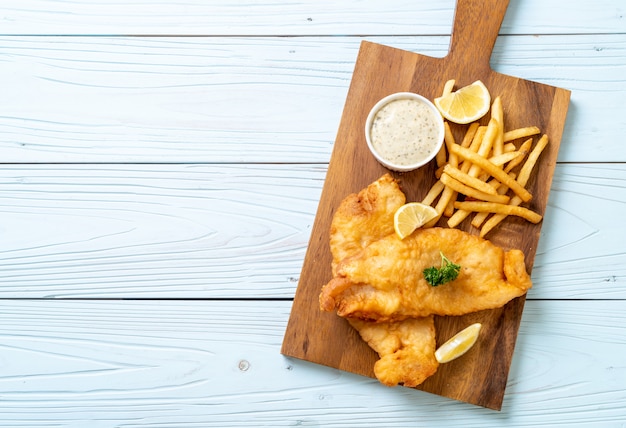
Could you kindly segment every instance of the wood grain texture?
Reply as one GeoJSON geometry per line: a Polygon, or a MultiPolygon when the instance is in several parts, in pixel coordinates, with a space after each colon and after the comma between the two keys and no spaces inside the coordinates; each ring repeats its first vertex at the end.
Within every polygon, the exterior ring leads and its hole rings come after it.
{"type": "Polygon", "coordinates": [[[0,201],[3,221],[1,227],[0,296],[57,298],[70,297],[291,297],[298,277],[326,167],[301,167],[176,165],[32,166],[3,168],[0,201]]]}
{"type": "Polygon", "coordinates": [[[533,269],[533,280],[540,284],[546,284],[539,290],[534,290],[528,295],[551,299],[557,299],[564,295],[574,299],[577,294],[583,299],[587,291],[591,292],[599,282],[604,282],[605,288],[593,298],[624,298],[616,296],[614,292],[620,293],[623,288],[623,274],[614,275],[610,273],[613,268],[623,263],[624,252],[610,250],[622,247],[626,239],[626,230],[621,226],[626,210],[626,195],[619,183],[623,173],[624,164],[583,164],[574,166],[577,171],[573,176],[573,170],[566,171],[575,165],[569,165],[555,176],[551,192],[551,209],[545,218],[538,250],[537,262],[533,269]],[[606,200],[611,200],[615,205],[608,209],[601,208],[606,200]],[[557,236],[556,230],[562,230],[567,236],[566,240],[557,236]],[[571,208],[565,208],[565,199],[571,199],[571,208]],[[585,247],[591,250],[589,255],[583,255],[585,247]]]}
{"type": "Polygon", "coordinates": [[[300,426],[333,427],[358,426],[445,426],[526,427],[547,426],[614,427],[623,423],[623,403],[626,398],[626,343],[622,326],[625,322],[625,301],[528,301],[525,310],[502,411],[498,413],[409,388],[388,388],[371,379],[281,356],[279,350],[290,309],[290,302],[194,301],[114,301],[4,300],[0,302],[1,391],[0,425],[6,427],[78,427],[95,426],[102,428],[163,426],[168,427],[277,427],[300,426]]]}
{"type": "MultiPolygon", "coordinates": [[[[0,106],[0,144],[3,162],[162,162],[256,163],[261,162],[328,163],[361,40],[366,40],[434,57],[444,57],[449,43],[449,36],[413,37],[337,37],[290,38],[254,37],[145,38],[136,37],[0,37],[0,79],[4,82],[3,93],[8,102],[0,106]]],[[[568,144],[559,152],[559,162],[581,162],[626,161],[626,152],[621,147],[623,99],[626,89],[626,36],[620,34],[573,36],[507,36],[497,38],[490,66],[497,72],[573,90],[564,137],[568,144]]]]}
{"type": "MultiPolygon", "coordinates": [[[[569,102],[570,91],[497,73],[490,68],[490,57],[508,2],[499,0],[490,2],[462,0],[457,5],[449,53],[443,58],[435,58],[367,42],[363,42],[356,64],[324,186],[283,346],[283,352],[287,355],[372,377],[373,365],[378,357],[358,336],[346,321],[331,313],[321,313],[317,303],[321,286],[330,280],[331,258],[328,237],[333,212],[347,195],[358,191],[377,179],[386,171],[373,157],[364,143],[364,123],[370,109],[380,99],[394,92],[416,92],[430,99],[439,95],[447,79],[456,79],[457,88],[481,79],[493,96],[501,96],[505,117],[505,130],[533,124],[549,137],[550,143],[543,152],[527,188],[534,197],[527,206],[542,216],[545,212],[569,102]]],[[[436,325],[438,334],[449,338],[469,324],[480,321],[489,333],[490,341],[483,342],[486,349],[462,360],[456,360],[438,371],[419,387],[430,392],[494,409],[500,409],[524,303],[524,296],[510,302],[501,308],[460,317],[438,317],[436,325]],[[481,376],[486,370],[495,375],[487,378],[481,376]],[[452,375],[463,372],[464,378],[452,375]]],[[[518,219],[510,219],[489,235],[489,241],[505,249],[518,248],[525,253],[527,270],[531,273],[542,224],[534,225],[518,219]]],[[[420,201],[435,181],[434,167],[432,162],[426,167],[405,174],[397,174],[408,201],[420,201]]],[[[465,127],[451,124],[456,141],[461,141],[465,127]]],[[[471,226],[463,224],[459,227],[471,232],[471,226]]]]}
{"type": "MultiPolygon", "coordinates": [[[[88,35],[118,34],[185,35],[303,35],[316,34],[333,36],[339,34],[449,34],[455,2],[451,0],[442,0],[435,2],[409,2],[401,0],[390,0],[385,2],[349,0],[339,2],[328,0],[276,3],[258,0],[246,3],[196,0],[174,3],[162,0],[139,0],[131,2],[92,0],[77,2],[64,0],[52,2],[37,0],[23,0],[17,3],[6,1],[0,3],[3,34],[26,34],[47,35],[51,34],[88,35]]],[[[503,34],[589,33],[624,32],[624,5],[610,0],[586,2],[518,0],[511,2],[510,11],[502,26],[503,34]]]]}

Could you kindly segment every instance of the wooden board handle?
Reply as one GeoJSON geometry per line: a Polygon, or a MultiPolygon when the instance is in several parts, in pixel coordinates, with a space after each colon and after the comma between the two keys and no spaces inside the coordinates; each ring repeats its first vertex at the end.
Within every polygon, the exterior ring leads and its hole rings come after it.
{"type": "Polygon", "coordinates": [[[489,60],[510,0],[457,0],[448,58],[459,66],[459,70],[490,68],[489,60]]]}

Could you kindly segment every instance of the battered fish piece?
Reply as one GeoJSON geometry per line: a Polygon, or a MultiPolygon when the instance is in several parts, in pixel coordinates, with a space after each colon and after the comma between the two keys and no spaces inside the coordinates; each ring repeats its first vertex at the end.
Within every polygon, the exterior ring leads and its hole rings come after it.
{"type": "MultiPolygon", "coordinates": [[[[433,315],[427,317],[387,323],[377,323],[354,319],[349,319],[350,324],[357,330],[362,338],[381,357],[374,365],[374,374],[380,382],[388,386],[395,386],[399,384],[414,388],[436,372],[439,364],[434,355],[436,344],[436,334],[433,315]]],[[[393,218],[396,210],[405,203],[406,199],[397,182],[388,173],[356,194],[351,194],[343,200],[333,217],[330,234],[330,247],[333,258],[332,264],[333,274],[341,261],[358,253],[373,242],[394,233],[393,218]]]]}
{"type": "Polygon", "coordinates": [[[326,311],[337,310],[339,316],[387,322],[431,315],[461,315],[482,310],[501,307],[512,299],[525,294],[532,285],[530,277],[526,271],[523,253],[519,250],[506,251],[486,240],[459,230],[438,227],[418,230],[403,240],[392,234],[370,244],[360,252],[342,261],[336,268],[337,275],[323,287],[320,297],[320,308],[326,311]],[[457,279],[434,288],[424,279],[423,270],[429,267],[441,265],[441,252],[451,261],[462,266],[457,279]]]}
{"type": "Polygon", "coordinates": [[[360,192],[347,196],[342,202],[333,216],[330,233],[330,247],[333,258],[332,267],[334,276],[337,264],[348,257],[353,256],[371,243],[390,234],[394,233],[393,218],[396,210],[406,202],[406,198],[395,179],[389,174],[385,174],[360,192]]]}
{"type": "Polygon", "coordinates": [[[434,355],[436,348],[436,335],[433,316],[423,317],[424,318],[408,319],[400,322],[382,323],[376,323],[355,319],[349,319],[350,324],[359,331],[360,336],[382,357],[374,364],[374,373],[378,380],[385,385],[390,386],[403,385],[407,387],[417,387],[436,372],[439,365],[434,355]]]}

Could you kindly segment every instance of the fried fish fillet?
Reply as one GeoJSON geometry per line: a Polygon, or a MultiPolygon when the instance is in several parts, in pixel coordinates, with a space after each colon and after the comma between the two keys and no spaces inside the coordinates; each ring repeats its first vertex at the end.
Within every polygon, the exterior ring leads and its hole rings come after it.
{"type": "Polygon", "coordinates": [[[333,258],[332,266],[334,275],[337,264],[348,257],[354,255],[371,243],[394,232],[393,219],[396,210],[405,203],[406,199],[397,182],[391,175],[385,174],[358,193],[351,194],[345,198],[337,209],[332,220],[330,234],[330,248],[333,258]]]}
{"type": "Polygon", "coordinates": [[[388,386],[394,386],[401,384],[407,387],[414,387],[419,385],[425,380],[436,372],[439,364],[434,355],[436,348],[436,335],[433,316],[412,319],[408,319],[400,322],[378,323],[356,319],[349,319],[350,324],[356,329],[369,346],[379,354],[380,358],[374,365],[374,374],[380,382],[388,386]]]}
{"type": "MultiPolygon", "coordinates": [[[[381,357],[374,365],[374,374],[380,382],[389,386],[401,384],[408,387],[417,386],[437,371],[438,363],[434,355],[436,344],[436,335],[433,315],[421,318],[404,320],[399,322],[377,323],[355,319],[349,319],[350,324],[357,330],[363,339],[381,357]]],[[[397,182],[388,173],[360,192],[350,195],[343,200],[334,215],[331,226],[330,239],[330,247],[333,258],[332,264],[333,274],[340,262],[360,252],[370,244],[394,232],[393,217],[396,210],[405,203],[406,199],[397,182]]]]}
{"type": "Polygon", "coordinates": [[[326,311],[336,310],[340,316],[380,321],[394,321],[431,315],[461,315],[486,309],[501,307],[509,301],[526,293],[533,286],[530,277],[526,271],[523,253],[519,250],[506,251],[486,240],[456,229],[440,228],[419,229],[403,240],[392,234],[373,242],[358,253],[341,261],[336,267],[336,276],[322,288],[320,296],[320,308],[326,311]],[[431,286],[424,278],[423,270],[432,266],[439,267],[441,263],[441,251],[451,261],[461,266],[461,271],[455,280],[436,287],[431,286]]]}

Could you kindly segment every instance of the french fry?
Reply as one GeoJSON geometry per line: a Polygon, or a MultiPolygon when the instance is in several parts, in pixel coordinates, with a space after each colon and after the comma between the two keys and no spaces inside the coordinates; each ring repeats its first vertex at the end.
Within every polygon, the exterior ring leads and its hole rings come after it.
{"type": "Polygon", "coordinates": [[[480,145],[478,149],[477,153],[484,158],[490,153],[493,147],[496,137],[497,137],[498,127],[499,126],[496,119],[492,118],[489,122],[486,129],[480,145]]]}
{"type": "MultiPolygon", "coordinates": [[[[476,131],[472,140],[468,148],[470,151],[477,152],[479,148],[487,128],[486,126],[479,126],[476,131]]],[[[459,161],[460,168],[463,172],[468,173],[472,165],[470,161],[463,161],[461,164],[462,158],[459,161]]]]}
{"type": "MultiPolygon", "coordinates": [[[[440,167],[444,166],[448,161],[447,159],[446,146],[444,143],[439,151],[436,155],[436,166],[440,167]]],[[[444,96],[452,92],[455,82],[454,78],[447,81],[444,85],[442,96],[444,96]]],[[[444,121],[444,125],[449,129],[449,125],[444,121]]]]}
{"type": "Polygon", "coordinates": [[[488,202],[478,201],[465,201],[463,202],[455,202],[455,208],[476,212],[485,212],[499,214],[519,216],[535,224],[542,220],[542,216],[539,214],[527,208],[508,204],[488,202]]]}
{"type": "MultiPolygon", "coordinates": [[[[471,212],[466,210],[457,209],[452,216],[448,219],[447,223],[449,227],[453,228],[457,226],[471,214],[471,212]]],[[[493,187],[497,192],[498,194],[502,195],[507,194],[508,188],[495,179],[493,179],[486,184],[493,187]]],[[[474,217],[471,223],[474,227],[478,228],[484,221],[488,217],[490,213],[475,213],[474,217]]]]}
{"type": "MultiPolygon", "coordinates": [[[[471,225],[476,228],[480,228],[480,227],[490,214],[491,213],[485,212],[480,212],[476,213],[471,222],[471,225]]],[[[460,213],[460,210],[455,211],[460,213]]]]}
{"type": "Polygon", "coordinates": [[[505,153],[510,152],[516,151],[517,149],[514,143],[505,143],[503,147],[505,153]]]}
{"type": "Polygon", "coordinates": [[[449,164],[444,167],[443,172],[449,176],[462,183],[465,185],[487,194],[496,195],[497,193],[496,189],[488,184],[484,181],[474,177],[472,177],[458,169],[449,164]]]}
{"type": "MultiPolygon", "coordinates": [[[[492,150],[494,139],[496,135],[497,125],[493,120],[486,126],[477,126],[472,141],[467,149],[475,153],[479,156],[483,153],[482,157],[486,156],[492,150]]],[[[480,167],[476,167],[469,161],[465,159],[460,167],[461,172],[471,177],[476,178],[482,171],[480,167]]],[[[448,227],[455,227],[463,221],[471,212],[458,210],[449,216],[448,227]]],[[[477,179],[483,182],[487,180],[488,175],[477,179]]],[[[463,144],[467,145],[468,138],[464,138],[463,144]]],[[[465,147],[462,143],[461,147],[465,147]]],[[[442,177],[440,173],[439,178],[442,177]]]]}
{"type": "Polygon", "coordinates": [[[422,203],[428,205],[432,205],[436,198],[441,194],[445,187],[443,183],[439,180],[431,187],[431,188],[424,198],[423,197],[422,203]]]}
{"type": "Polygon", "coordinates": [[[442,96],[445,96],[451,93],[453,89],[455,84],[455,80],[454,79],[450,79],[444,84],[444,88],[442,92],[442,96]]]}
{"type": "Polygon", "coordinates": [[[448,122],[446,121],[444,124],[444,140],[449,153],[448,158],[447,164],[454,167],[458,167],[458,155],[451,153],[449,149],[450,146],[456,143],[448,122]]]}
{"type": "Polygon", "coordinates": [[[498,95],[494,100],[491,107],[491,117],[496,119],[501,125],[504,123],[504,117],[503,108],[500,95],[499,97],[498,95]]]}
{"type": "MultiPolygon", "coordinates": [[[[479,236],[484,237],[496,226],[506,218],[509,214],[495,214],[485,222],[480,231],[479,236]]],[[[511,199],[509,206],[516,206],[521,203],[521,199],[516,196],[511,199]]]]}
{"type": "Polygon", "coordinates": [[[475,152],[478,152],[478,150],[486,132],[488,126],[482,125],[477,128],[477,129],[473,139],[469,147],[468,148],[475,152]]]}
{"type": "Polygon", "coordinates": [[[466,218],[471,214],[471,212],[464,210],[459,210],[457,209],[452,216],[449,217],[447,223],[448,227],[453,228],[457,226],[466,218]]]}
{"type": "Polygon", "coordinates": [[[425,225],[425,227],[431,227],[435,225],[439,220],[443,214],[446,208],[455,195],[455,191],[448,186],[444,186],[444,188],[438,201],[435,208],[438,214],[435,218],[425,225]]]}
{"type": "Polygon", "coordinates": [[[498,122],[498,131],[494,145],[495,146],[494,150],[494,154],[503,153],[505,152],[503,136],[504,134],[504,129],[503,124],[502,122],[498,122]]]}
{"type": "Polygon", "coordinates": [[[531,126],[529,127],[519,128],[505,132],[503,136],[503,140],[505,143],[511,141],[539,134],[541,132],[539,128],[535,126],[531,126]]]}
{"type": "Polygon", "coordinates": [[[493,164],[487,159],[470,150],[457,145],[450,147],[456,154],[472,163],[472,168],[476,166],[489,174],[508,187],[525,202],[531,201],[532,197],[531,193],[515,180],[508,176],[508,175],[504,170],[493,164]]]}
{"type": "Polygon", "coordinates": [[[435,171],[435,177],[439,180],[443,172],[444,167],[448,164],[446,163],[443,165],[438,167],[435,171]]]}
{"type": "Polygon", "coordinates": [[[507,164],[505,168],[504,167],[505,172],[510,172],[514,168],[521,163],[530,150],[532,143],[532,138],[529,138],[521,145],[518,151],[523,154],[523,155],[512,160],[507,164]]]}
{"type": "MultiPolygon", "coordinates": [[[[540,139],[524,164],[516,181],[525,186],[529,178],[530,174],[540,155],[547,145],[549,141],[547,136],[543,135],[540,139]]],[[[485,223],[481,229],[480,236],[483,237],[508,216],[504,212],[493,216],[488,220],[485,223]]],[[[522,203],[522,199],[517,196],[515,196],[510,200],[509,205],[514,206],[518,206],[522,203]]]]}
{"type": "Polygon", "coordinates": [[[444,217],[450,217],[453,215],[454,211],[454,202],[456,201],[458,192],[455,191],[448,204],[445,208],[443,214],[444,217]]]}
{"type": "Polygon", "coordinates": [[[498,95],[493,102],[491,108],[491,118],[496,120],[497,124],[497,131],[495,137],[494,136],[493,151],[494,155],[502,154],[504,150],[503,147],[504,142],[503,138],[504,134],[504,115],[501,99],[498,95]]]}
{"type": "MultiPolygon", "coordinates": [[[[436,157],[435,182],[421,202],[434,207],[439,215],[424,227],[433,226],[439,222],[442,216],[448,217],[447,223],[449,227],[456,227],[470,215],[474,214],[471,225],[480,229],[480,236],[484,236],[509,215],[515,215],[534,223],[541,221],[542,216],[538,213],[520,205],[531,200],[533,196],[526,187],[532,171],[547,143],[547,136],[542,136],[533,149],[533,136],[541,132],[537,126],[520,127],[505,132],[504,111],[501,99],[499,95],[493,99],[490,109],[491,116],[486,126],[474,121],[466,129],[460,144],[456,142],[450,123],[444,122],[444,144],[436,157]],[[518,176],[511,171],[520,167],[518,176]],[[457,200],[458,194],[465,197],[457,200]],[[517,140],[524,139],[521,145],[517,140]]],[[[446,82],[443,88],[442,96],[448,95],[454,90],[455,80],[451,79],[446,82]]]]}
{"type": "Polygon", "coordinates": [[[468,128],[461,143],[462,148],[463,147],[469,147],[472,142],[477,131],[479,127],[480,126],[478,122],[473,122],[468,128]]]}
{"type": "MultiPolygon", "coordinates": [[[[476,228],[480,228],[483,223],[487,218],[491,214],[487,212],[481,212],[475,214],[472,220],[471,225],[476,228]]],[[[500,194],[506,194],[509,190],[507,186],[500,184],[496,179],[492,179],[488,184],[497,188],[497,192],[500,194]]],[[[515,178],[515,174],[511,173],[509,175],[513,178],[515,178]]],[[[459,209],[457,212],[461,212],[459,209]]],[[[514,197],[519,199],[517,196],[514,197]]]]}
{"type": "MultiPolygon", "coordinates": [[[[493,194],[485,193],[468,186],[444,173],[441,177],[441,182],[448,187],[457,192],[478,200],[498,203],[501,204],[507,204],[511,198],[505,195],[493,194]]],[[[454,208],[463,209],[458,207],[455,202],[454,208]]]]}
{"type": "MultiPolygon", "coordinates": [[[[506,218],[509,215],[505,213],[497,213],[487,220],[482,227],[479,235],[482,237],[486,236],[489,232],[506,218]]],[[[523,202],[518,196],[514,196],[511,200],[508,205],[512,207],[517,207],[523,202]]]]}
{"type": "Polygon", "coordinates": [[[437,153],[435,158],[437,167],[440,167],[446,164],[447,161],[446,144],[442,144],[441,148],[440,149],[437,153]]]}
{"type": "MultiPolygon", "coordinates": [[[[482,158],[480,159],[485,159],[491,151],[494,143],[497,136],[498,130],[498,125],[496,120],[492,118],[488,124],[486,130],[479,147],[477,152],[478,156],[474,159],[482,158]]],[[[468,172],[469,176],[477,177],[481,171],[481,167],[474,162],[474,161],[469,160],[473,163],[468,172]]],[[[461,147],[457,145],[456,147],[461,147]]]]}
{"type": "Polygon", "coordinates": [[[515,159],[519,156],[523,156],[523,153],[518,151],[513,151],[509,152],[506,152],[499,155],[492,156],[492,157],[488,159],[490,162],[497,166],[501,166],[515,159]]]}
{"type": "Polygon", "coordinates": [[[544,134],[539,140],[529,155],[521,170],[517,179],[517,182],[521,184],[522,186],[526,186],[527,182],[534,167],[540,155],[547,145],[549,141],[548,136],[544,134]]]}
{"type": "MultiPolygon", "coordinates": [[[[458,156],[449,154],[446,160],[446,148],[449,144],[454,143],[454,139],[449,126],[449,124],[446,120],[444,123],[444,141],[445,143],[437,154],[436,157],[436,163],[438,167],[436,173],[436,177],[440,178],[442,171],[442,167],[446,164],[452,162],[456,167],[458,164],[458,156]]],[[[455,79],[449,79],[445,84],[442,92],[442,96],[445,96],[451,93],[454,87],[455,83],[455,79]]],[[[447,208],[443,211],[449,211],[450,208],[447,208]]],[[[452,196],[450,200],[452,200],[452,196]]]]}

